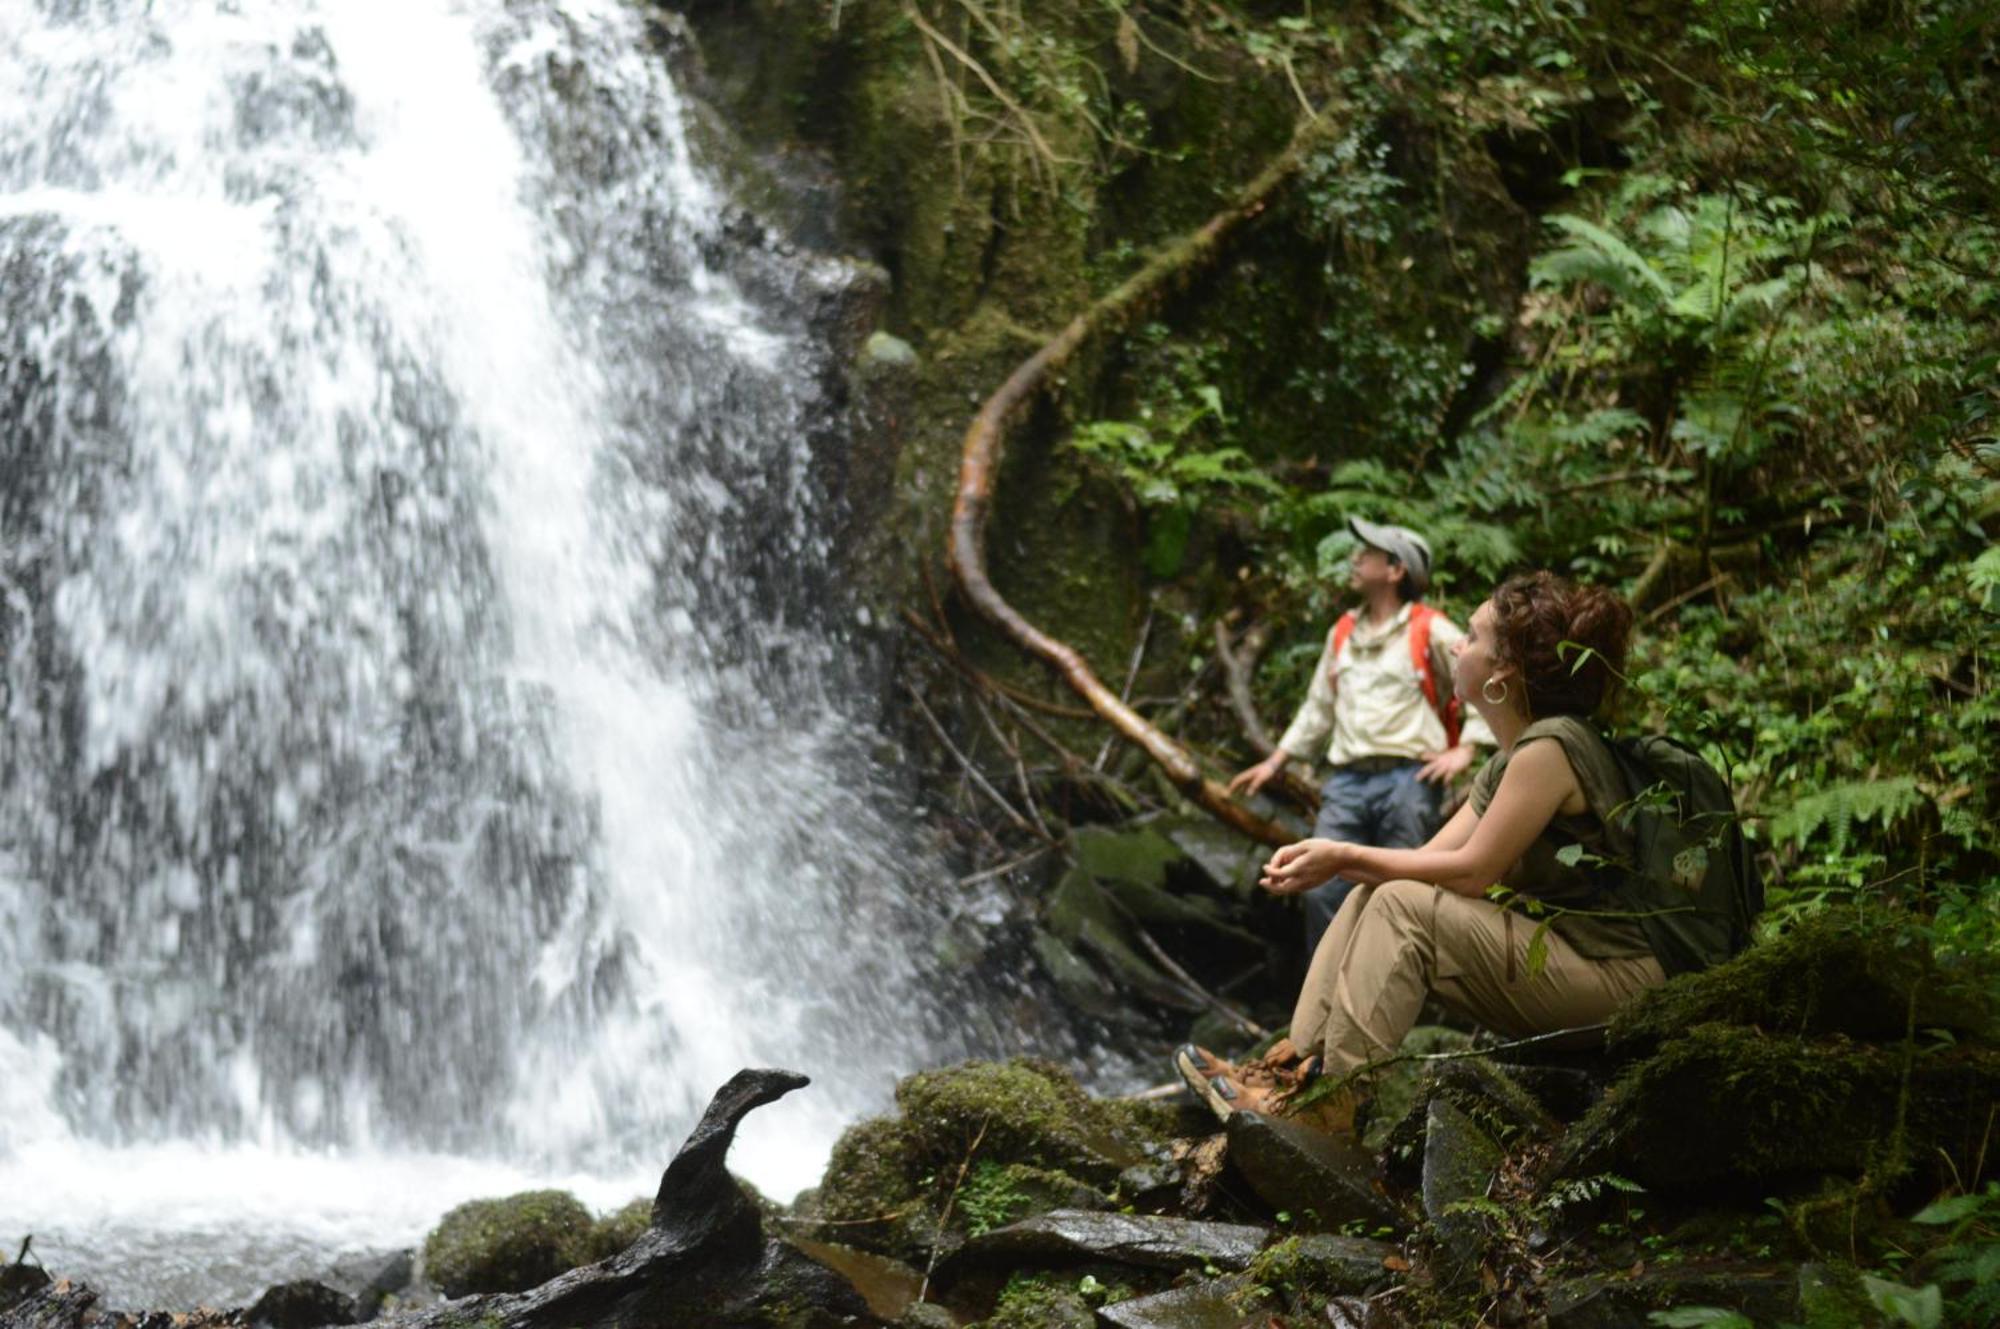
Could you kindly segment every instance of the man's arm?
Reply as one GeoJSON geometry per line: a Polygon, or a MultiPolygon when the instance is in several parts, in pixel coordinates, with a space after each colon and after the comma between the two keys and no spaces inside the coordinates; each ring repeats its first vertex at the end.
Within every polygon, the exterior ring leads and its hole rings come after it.
{"type": "Polygon", "coordinates": [[[1229,783],[1228,792],[1254,795],[1282,773],[1285,763],[1292,759],[1310,761],[1323,752],[1333,729],[1336,691],[1333,670],[1333,633],[1330,629],[1304,700],[1278,744],[1264,760],[1238,773],[1229,783]]]}

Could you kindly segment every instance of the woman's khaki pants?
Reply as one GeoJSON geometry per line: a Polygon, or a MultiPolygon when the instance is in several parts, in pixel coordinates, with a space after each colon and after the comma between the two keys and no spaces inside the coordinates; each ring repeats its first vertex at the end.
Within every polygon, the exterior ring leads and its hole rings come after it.
{"type": "Polygon", "coordinates": [[[1521,1037],[1603,1022],[1630,994],[1664,981],[1663,970],[1652,955],[1602,960],[1584,957],[1550,928],[1544,934],[1546,955],[1535,973],[1529,973],[1528,950],[1538,924],[1482,898],[1471,898],[1411,880],[1396,880],[1352,891],[1316,949],[1294,1013],[1289,1038],[1303,1053],[1319,1052],[1329,1073],[1345,1074],[1394,1054],[1433,992],[1448,1007],[1505,1036],[1521,1037]]]}

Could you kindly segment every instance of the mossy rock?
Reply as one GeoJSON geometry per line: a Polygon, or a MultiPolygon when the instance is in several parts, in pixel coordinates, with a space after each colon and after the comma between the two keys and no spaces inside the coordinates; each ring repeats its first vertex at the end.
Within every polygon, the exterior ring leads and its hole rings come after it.
{"type": "Polygon", "coordinates": [[[1988,1038],[1994,1026],[1991,998],[1975,973],[1946,971],[1927,948],[1893,928],[1870,924],[1845,910],[1802,922],[1783,936],[1754,946],[1727,964],[1679,978],[1639,995],[1616,1017],[1609,1035],[1613,1046],[1652,1047],[1695,1026],[1716,1023],[1747,1025],[1803,1037],[1837,1035],[1859,1040],[1900,1040],[1907,1028],[1947,1030],[1962,1038],[1988,1038]]]}
{"type": "Polygon", "coordinates": [[[1611,1171],[1666,1192],[1713,1187],[1758,1188],[1822,1174],[1857,1176],[1886,1162],[1900,1112],[1905,1133],[1902,1161],[1923,1168],[1949,1164],[1965,1175],[1972,1168],[1991,1105],[2000,1099],[2000,1051],[1975,1046],[1862,1044],[1840,1037],[1808,1039],[1766,1033],[1756,1028],[1713,1023],[1693,1027],[1626,1071],[1601,1102],[1570,1131],[1560,1153],[1560,1170],[1576,1176],[1611,1171]]]}
{"type": "Polygon", "coordinates": [[[590,1236],[591,1260],[600,1260],[623,1251],[641,1236],[650,1227],[653,1203],[650,1198],[640,1197],[598,1219],[593,1225],[590,1236]]]}
{"type": "Polygon", "coordinates": [[[546,1190],[467,1202],[448,1212],[425,1240],[423,1252],[427,1280],[447,1297],[455,1298],[475,1293],[521,1292],[595,1259],[593,1236],[596,1225],[589,1211],[567,1191],[546,1190]]]}
{"type": "Polygon", "coordinates": [[[825,1226],[821,1237],[919,1264],[940,1232],[942,1195],[932,1199],[935,1176],[922,1161],[912,1133],[904,1120],[874,1117],[849,1127],[836,1142],[816,1198],[814,1216],[825,1226]]]}
{"type": "Polygon", "coordinates": [[[979,1156],[1064,1172],[1093,1183],[1109,1185],[1124,1168],[1144,1160],[1143,1140],[1131,1134],[1145,1126],[1141,1118],[1091,1099],[1064,1070],[1050,1062],[1019,1057],[1005,1063],[972,1061],[947,1069],[913,1074],[898,1085],[895,1095],[916,1147],[929,1164],[957,1166],[978,1145],[979,1156]]]}

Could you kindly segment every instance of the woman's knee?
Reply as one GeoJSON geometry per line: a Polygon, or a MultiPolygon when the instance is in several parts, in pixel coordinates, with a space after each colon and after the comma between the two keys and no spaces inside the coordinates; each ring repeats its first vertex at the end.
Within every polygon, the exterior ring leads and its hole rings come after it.
{"type": "Polygon", "coordinates": [[[1409,879],[1397,879],[1381,883],[1375,889],[1368,907],[1407,920],[1427,920],[1435,913],[1437,888],[1431,884],[1409,879]]]}

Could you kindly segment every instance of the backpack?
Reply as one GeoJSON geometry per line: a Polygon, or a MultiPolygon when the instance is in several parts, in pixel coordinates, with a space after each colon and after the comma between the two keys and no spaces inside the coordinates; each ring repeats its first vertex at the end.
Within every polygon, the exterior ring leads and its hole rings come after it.
{"type": "Polygon", "coordinates": [[[1764,907],[1763,882],[1741,825],[1729,785],[1710,763],[1689,747],[1664,735],[1604,740],[1629,792],[1629,801],[1614,814],[1633,843],[1626,898],[1636,904],[1648,942],[1669,977],[1706,968],[1731,958],[1749,943],[1754,920],[1764,907]]]}
{"type": "MultiPolygon", "coordinates": [[[[1438,716],[1444,727],[1447,747],[1458,746],[1463,716],[1463,703],[1454,695],[1441,703],[1431,665],[1430,648],[1432,622],[1439,612],[1420,601],[1411,602],[1408,638],[1413,664],[1421,691],[1430,707],[1438,716]]],[[[1340,652],[1352,635],[1356,624],[1355,614],[1349,610],[1338,619],[1333,630],[1333,647],[1328,669],[1336,667],[1340,652]]]]}

